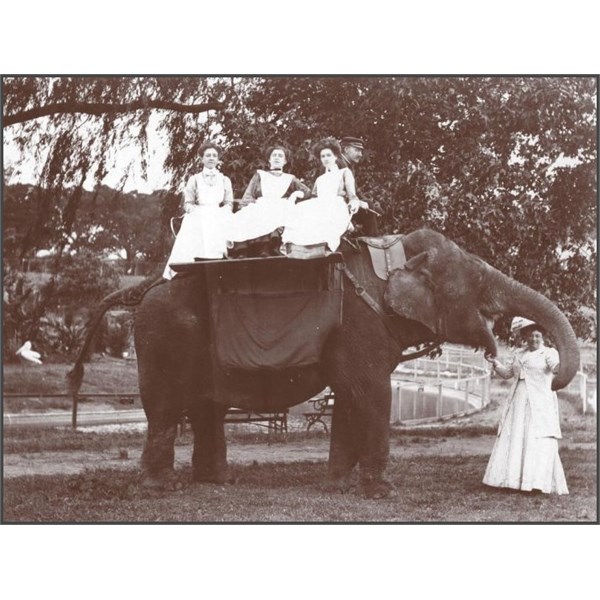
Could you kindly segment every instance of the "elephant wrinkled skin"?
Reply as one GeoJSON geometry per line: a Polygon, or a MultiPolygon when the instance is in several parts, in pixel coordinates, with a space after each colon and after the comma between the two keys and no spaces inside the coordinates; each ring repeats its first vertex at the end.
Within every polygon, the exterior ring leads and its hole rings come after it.
{"type": "MultiPolygon", "coordinates": [[[[335,393],[328,474],[330,488],[344,491],[349,487],[353,470],[358,464],[360,485],[368,497],[384,497],[393,490],[384,476],[388,459],[391,398],[390,374],[402,359],[402,352],[413,345],[435,340],[465,344],[497,355],[492,326],[499,317],[520,315],[540,323],[553,337],[560,355],[560,367],[553,384],[554,389],[566,386],[577,370],[579,356],[575,335],[563,314],[544,296],[509,278],[441,235],[430,230],[419,230],[406,235],[403,240],[408,261],[404,268],[393,271],[386,282],[374,276],[367,255],[344,244],[342,250],[348,270],[377,287],[394,315],[386,324],[357,294],[346,280],[342,326],[329,335],[320,364],[304,368],[298,383],[302,399],[308,399],[328,384],[335,393]]],[[[196,481],[223,483],[228,480],[224,420],[227,408],[211,400],[211,360],[208,343],[208,315],[206,293],[201,278],[185,277],[152,287],[139,299],[134,328],[138,364],[140,393],[148,421],[148,433],[142,461],[147,481],[158,484],[172,480],[176,429],[185,411],[191,421],[194,434],[193,471],[196,481]]],[[[82,359],[89,345],[90,333],[70,378],[76,389],[82,375],[82,359]]],[[[122,292],[116,292],[103,301],[98,313],[123,302],[122,292]]]]}

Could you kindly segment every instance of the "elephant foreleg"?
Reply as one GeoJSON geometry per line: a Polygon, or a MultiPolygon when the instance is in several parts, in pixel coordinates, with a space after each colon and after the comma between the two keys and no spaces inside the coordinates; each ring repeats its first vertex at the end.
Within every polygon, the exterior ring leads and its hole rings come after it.
{"type": "Polygon", "coordinates": [[[352,469],[359,463],[359,483],[367,497],[378,498],[389,496],[393,489],[393,485],[384,478],[389,455],[389,425],[391,405],[391,391],[388,376],[380,383],[376,382],[367,385],[335,389],[336,399],[333,415],[329,467],[329,488],[346,492],[352,485],[352,469]]]}
{"type": "Polygon", "coordinates": [[[228,482],[228,470],[226,454],[226,443],[224,429],[224,420],[227,408],[210,401],[205,401],[195,407],[190,415],[194,436],[194,447],[192,459],[194,480],[199,482],[224,483],[228,482]]]}
{"type": "Polygon", "coordinates": [[[385,473],[389,456],[389,443],[391,400],[391,387],[388,375],[383,382],[373,385],[356,406],[355,437],[359,452],[360,484],[367,497],[376,498],[387,497],[393,493],[394,487],[385,477],[385,473]]]}

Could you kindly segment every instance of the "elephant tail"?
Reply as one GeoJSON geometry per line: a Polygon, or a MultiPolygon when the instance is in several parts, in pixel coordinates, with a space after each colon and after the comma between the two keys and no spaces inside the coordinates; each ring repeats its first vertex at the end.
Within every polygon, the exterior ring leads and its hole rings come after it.
{"type": "Polygon", "coordinates": [[[77,356],[74,366],[66,375],[69,392],[72,396],[78,393],[84,376],[84,363],[87,358],[98,327],[100,324],[105,313],[114,306],[118,306],[133,307],[139,305],[148,291],[157,286],[168,282],[162,278],[149,277],[145,279],[137,285],[115,291],[104,298],[93,312],[86,326],[87,332],[82,346],[77,356]]]}

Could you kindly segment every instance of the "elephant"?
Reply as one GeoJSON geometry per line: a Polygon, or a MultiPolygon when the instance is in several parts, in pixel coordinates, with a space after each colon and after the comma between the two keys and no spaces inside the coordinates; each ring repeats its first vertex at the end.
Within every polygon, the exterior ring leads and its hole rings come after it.
{"type": "MultiPolygon", "coordinates": [[[[344,241],[340,249],[349,277],[360,282],[344,279],[342,322],[327,338],[319,362],[296,370],[294,393],[279,400],[278,410],[308,400],[328,385],[335,393],[326,488],[343,492],[358,484],[365,496],[378,499],[394,493],[394,487],[384,476],[388,460],[391,401],[390,374],[406,358],[406,350],[427,343],[424,353],[443,341],[483,349],[488,355],[497,356],[497,346],[492,328],[499,318],[520,315],[540,324],[554,338],[561,361],[553,380],[553,390],[565,387],[576,373],[579,363],[578,341],[567,319],[548,298],[507,276],[434,230],[420,229],[402,236],[406,265],[391,271],[385,281],[374,274],[367,250],[344,241]],[[381,302],[369,306],[360,289],[372,289],[381,302]]],[[[140,395],[149,424],[142,459],[143,480],[150,485],[170,485],[174,480],[174,443],[178,424],[185,412],[191,422],[194,438],[192,464],[194,481],[220,483],[228,481],[224,419],[228,406],[212,401],[210,348],[207,339],[208,316],[205,283],[198,277],[176,277],[169,282],[156,282],[140,296],[120,290],[110,295],[99,305],[96,326],[102,313],[115,304],[137,304],[134,325],[140,395]]],[[[83,361],[96,325],[92,326],[70,376],[72,391],[77,391],[83,372],[83,361]]],[[[277,387],[281,372],[261,372],[261,390],[270,385],[277,387]]],[[[257,394],[249,405],[264,409],[257,394]]]]}

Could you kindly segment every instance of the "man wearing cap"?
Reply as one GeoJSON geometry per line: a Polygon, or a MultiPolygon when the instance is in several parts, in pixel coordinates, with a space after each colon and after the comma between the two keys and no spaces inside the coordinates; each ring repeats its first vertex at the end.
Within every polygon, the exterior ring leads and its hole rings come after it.
{"type": "MultiPolygon", "coordinates": [[[[347,136],[341,139],[340,145],[342,149],[342,155],[338,158],[337,163],[340,168],[349,168],[356,177],[356,169],[363,157],[364,143],[363,139],[347,136]]],[[[361,226],[363,235],[370,236],[375,236],[379,235],[379,231],[376,214],[368,210],[359,210],[357,214],[353,217],[353,222],[361,226]]]]}
{"type": "Polygon", "coordinates": [[[341,139],[340,145],[342,149],[342,154],[338,159],[338,166],[341,168],[349,168],[355,176],[355,169],[358,164],[362,160],[364,148],[364,141],[358,138],[352,137],[345,137],[341,139]]]}

